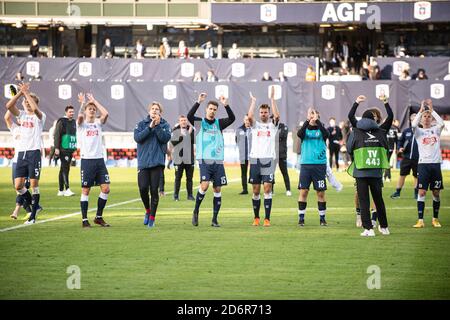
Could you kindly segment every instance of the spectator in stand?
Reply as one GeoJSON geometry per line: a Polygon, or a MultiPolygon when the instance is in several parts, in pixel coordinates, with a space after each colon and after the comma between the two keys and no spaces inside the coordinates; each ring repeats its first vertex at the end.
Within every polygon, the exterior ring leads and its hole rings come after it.
{"type": "Polygon", "coordinates": [[[207,80],[205,81],[210,82],[216,82],[218,81],[217,77],[212,69],[209,69],[207,72],[207,80]]]}
{"type": "Polygon", "coordinates": [[[427,80],[428,78],[428,76],[426,74],[424,69],[422,68],[418,69],[418,70],[417,74],[413,76],[413,79],[418,80],[427,80]]]}
{"type": "Polygon", "coordinates": [[[166,59],[170,58],[172,54],[170,44],[169,46],[168,39],[165,37],[163,37],[159,48],[159,55],[160,59],[166,59]]]}
{"type": "Polygon", "coordinates": [[[331,41],[328,41],[327,44],[323,50],[323,54],[322,58],[324,66],[324,71],[326,72],[331,69],[332,69],[335,61],[335,50],[333,46],[331,41]]]}
{"type": "Polygon", "coordinates": [[[342,44],[342,45],[339,46],[338,55],[338,57],[341,62],[344,61],[347,65],[349,64],[350,50],[347,40],[344,40],[342,44]]]}
{"type": "Polygon", "coordinates": [[[16,74],[15,81],[20,82],[24,81],[24,77],[22,73],[21,72],[17,72],[16,74]]]}
{"type": "Polygon", "coordinates": [[[240,50],[237,46],[237,43],[233,43],[232,46],[233,47],[229,49],[228,54],[228,58],[231,59],[238,59],[242,58],[240,50]]]}
{"type": "Polygon", "coordinates": [[[333,157],[334,158],[337,171],[339,168],[339,153],[341,146],[342,136],[342,132],[340,128],[336,123],[336,119],[332,116],[329,120],[329,125],[330,125],[327,129],[329,133],[328,139],[329,159],[330,168],[332,168],[333,161],[333,157]]]}
{"type": "Polygon", "coordinates": [[[285,76],[283,71],[280,71],[278,75],[278,79],[277,77],[276,81],[281,82],[287,82],[287,80],[286,76],[285,76]]]}
{"type": "Polygon", "coordinates": [[[371,62],[369,66],[369,79],[372,80],[377,80],[381,79],[381,72],[379,67],[376,61],[375,60],[371,62]]]}
{"type": "Polygon", "coordinates": [[[387,46],[383,40],[381,41],[380,41],[375,52],[375,55],[378,57],[386,57],[388,54],[388,44],[387,46]]]}
{"type": "Polygon", "coordinates": [[[109,39],[108,36],[105,40],[105,43],[102,48],[102,53],[101,57],[104,58],[113,58],[114,54],[114,47],[111,43],[110,37],[109,39]]]}
{"type": "Polygon", "coordinates": [[[203,79],[202,75],[200,71],[196,71],[198,72],[195,72],[193,79],[193,82],[202,82],[203,80],[203,79]]]}
{"type": "Polygon", "coordinates": [[[29,51],[30,51],[30,56],[36,58],[38,56],[39,52],[39,44],[37,38],[33,38],[31,43],[29,51]]]}
{"type": "Polygon", "coordinates": [[[411,80],[409,65],[404,67],[403,68],[401,74],[399,77],[399,79],[400,81],[404,81],[411,80]]]}
{"type": "Polygon", "coordinates": [[[214,47],[213,49],[211,41],[209,41],[204,44],[200,46],[204,49],[204,58],[207,59],[213,59],[215,56],[214,47]]]}
{"type": "Polygon", "coordinates": [[[342,153],[342,158],[344,161],[344,167],[347,168],[347,166],[351,163],[351,159],[350,156],[347,151],[346,144],[349,135],[351,130],[350,123],[347,119],[346,121],[342,121],[339,123],[339,127],[341,131],[342,137],[340,151],[341,155],[342,153]]]}
{"type": "Polygon", "coordinates": [[[141,39],[139,39],[136,41],[136,45],[133,50],[133,57],[136,59],[144,59],[144,55],[146,51],[146,49],[144,45],[143,44],[141,39]]]}
{"type": "Polygon", "coordinates": [[[189,51],[187,47],[186,48],[185,43],[182,39],[179,43],[177,54],[178,58],[183,59],[188,59],[189,57],[189,51]]]}
{"type": "Polygon", "coordinates": [[[269,72],[264,72],[261,81],[273,81],[272,77],[270,76],[269,72]]]}
{"type": "Polygon", "coordinates": [[[348,67],[347,62],[346,62],[343,60],[340,65],[339,71],[339,75],[349,75],[350,73],[348,67]]]}
{"type": "Polygon", "coordinates": [[[312,66],[310,64],[307,68],[307,70],[305,76],[305,81],[309,82],[313,82],[316,81],[316,74],[312,66]]]}
{"type": "Polygon", "coordinates": [[[400,35],[399,41],[397,42],[395,47],[394,49],[394,53],[395,57],[402,57],[407,55],[408,53],[408,45],[404,35],[400,35]]]}
{"type": "Polygon", "coordinates": [[[369,66],[367,62],[368,61],[363,61],[362,67],[361,68],[359,72],[360,76],[361,76],[362,80],[369,80],[369,66]]]}
{"type": "Polygon", "coordinates": [[[363,46],[361,41],[357,41],[356,45],[352,52],[352,56],[356,73],[359,73],[362,65],[362,63],[366,58],[366,53],[363,46]]]}

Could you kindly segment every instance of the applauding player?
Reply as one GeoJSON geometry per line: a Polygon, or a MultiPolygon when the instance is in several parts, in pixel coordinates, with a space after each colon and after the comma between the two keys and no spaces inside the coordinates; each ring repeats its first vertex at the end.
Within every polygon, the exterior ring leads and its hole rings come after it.
{"type": "Polygon", "coordinates": [[[307,202],[306,202],[309,191],[310,184],[313,183],[313,186],[316,191],[318,200],[318,210],[320,218],[320,226],[326,226],[327,224],[325,217],[326,213],[326,204],[325,195],[326,185],[327,163],[326,150],[327,148],[326,143],[329,133],[320,121],[318,112],[311,108],[308,111],[307,118],[302,127],[298,130],[297,135],[302,140],[301,148],[302,152],[300,162],[301,166],[298,189],[300,190],[298,200],[299,226],[304,226],[307,202]]]}
{"type": "Polygon", "coordinates": [[[440,145],[440,136],[444,127],[444,123],[440,116],[433,110],[431,98],[422,102],[420,109],[412,123],[412,127],[418,146],[419,153],[418,170],[418,188],[419,190],[417,199],[418,215],[418,222],[412,227],[417,228],[422,228],[425,226],[423,221],[425,205],[425,198],[427,190],[430,189],[433,195],[433,212],[432,227],[442,227],[438,219],[440,204],[440,190],[443,189],[443,182],[441,168],[442,159],[440,145]],[[436,125],[432,125],[433,118],[436,122],[436,125]],[[418,127],[419,123],[422,123],[422,128],[418,127]]]}

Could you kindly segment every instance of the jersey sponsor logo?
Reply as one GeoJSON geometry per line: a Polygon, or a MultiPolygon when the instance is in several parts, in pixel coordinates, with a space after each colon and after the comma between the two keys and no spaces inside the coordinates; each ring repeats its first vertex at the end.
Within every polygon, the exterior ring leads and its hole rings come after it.
{"type": "Polygon", "coordinates": [[[434,144],[438,142],[438,140],[436,136],[431,136],[433,137],[424,137],[422,140],[422,144],[427,145],[433,146],[434,144]]]}
{"type": "Polygon", "coordinates": [[[426,20],[431,18],[431,3],[427,1],[419,1],[421,2],[416,2],[414,5],[414,18],[420,20],[426,20]]]}
{"type": "Polygon", "coordinates": [[[79,75],[84,77],[88,77],[88,76],[92,75],[92,66],[91,62],[82,62],[80,63],[79,64],[79,75]]]}
{"type": "Polygon", "coordinates": [[[86,136],[89,137],[93,136],[97,136],[99,135],[99,131],[97,129],[93,130],[92,129],[88,129],[87,131],[86,129],[86,136]]]}
{"type": "Polygon", "coordinates": [[[277,18],[277,6],[272,4],[264,4],[266,5],[261,5],[260,10],[260,20],[264,21],[265,22],[271,22],[276,20],[277,18]]]}
{"type": "Polygon", "coordinates": [[[257,131],[257,136],[260,137],[265,137],[263,136],[270,137],[271,135],[271,131],[269,130],[265,131],[257,131]]]}
{"type": "Polygon", "coordinates": [[[22,122],[21,125],[22,127],[29,128],[34,128],[34,122],[32,121],[26,121],[26,120],[22,122]]]}

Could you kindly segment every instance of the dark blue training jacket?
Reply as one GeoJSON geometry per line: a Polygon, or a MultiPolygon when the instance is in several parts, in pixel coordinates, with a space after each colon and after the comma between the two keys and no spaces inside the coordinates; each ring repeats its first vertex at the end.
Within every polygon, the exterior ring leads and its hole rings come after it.
{"type": "Polygon", "coordinates": [[[169,123],[165,120],[161,118],[160,124],[153,128],[149,127],[151,119],[148,115],[144,120],[140,121],[136,126],[134,130],[134,139],[137,144],[137,149],[138,169],[152,168],[158,166],[165,166],[165,155],[167,151],[167,143],[171,137],[171,132],[169,123]]]}

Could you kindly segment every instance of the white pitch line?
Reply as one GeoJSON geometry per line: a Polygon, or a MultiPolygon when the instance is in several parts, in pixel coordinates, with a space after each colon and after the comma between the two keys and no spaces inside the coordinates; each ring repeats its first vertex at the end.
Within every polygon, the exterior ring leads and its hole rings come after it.
{"type": "MultiPolygon", "coordinates": [[[[81,210],[73,213],[43,220],[39,220],[37,221],[33,224],[22,224],[15,226],[2,229],[0,229],[0,232],[4,232],[18,229],[34,225],[63,219],[75,216],[81,214],[81,210]]],[[[105,209],[119,206],[139,201],[142,199],[138,198],[135,198],[137,199],[134,199],[109,205],[105,206],[105,209]]],[[[234,179],[232,180],[227,181],[229,182],[233,182],[240,181],[240,179],[234,179]]],[[[94,211],[98,209],[97,208],[93,208],[88,210],[88,212],[94,211]]],[[[172,192],[174,191],[170,191],[164,194],[168,195],[174,193],[172,192]]],[[[179,190],[183,192],[186,191],[184,190],[186,189],[179,190]]]]}

